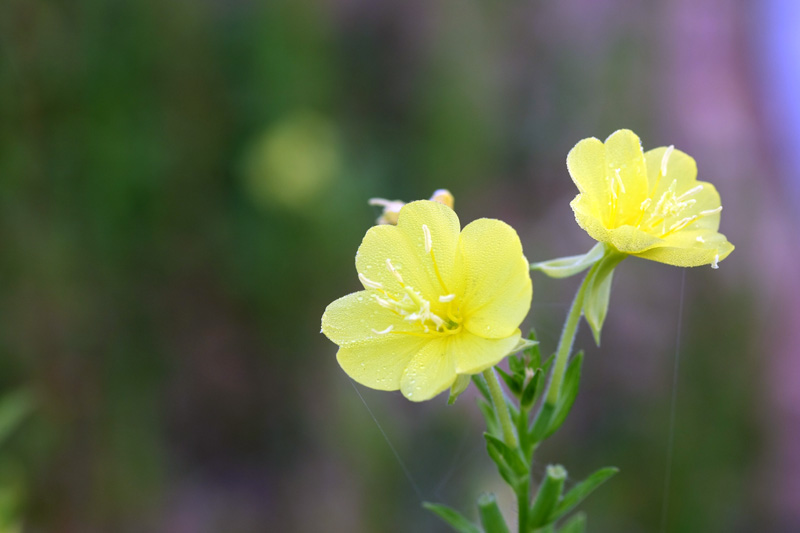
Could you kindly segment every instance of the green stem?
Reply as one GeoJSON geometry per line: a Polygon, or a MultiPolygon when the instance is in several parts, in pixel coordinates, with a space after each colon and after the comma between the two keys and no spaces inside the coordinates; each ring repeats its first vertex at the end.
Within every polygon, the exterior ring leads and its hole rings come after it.
{"type": "Polygon", "coordinates": [[[529,473],[526,480],[520,483],[515,489],[518,507],[518,532],[522,533],[528,531],[528,514],[530,502],[530,465],[528,462],[529,473]]]}
{"type": "Polygon", "coordinates": [[[565,370],[577,331],[578,324],[583,310],[583,302],[586,289],[588,285],[588,281],[592,276],[600,261],[598,261],[589,271],[583,280],[576,294],[571,306],[558,344],[552,377],[549,386],[546,399],[547,404],[554,406],[558,400],[565,370]]]}
{"type": "Polygon", "coordinates": [[[515,435],[508,408],[501,388],[493,368],[488,368],[482,373],[487,382],[497,415],[503,430],[505,443],[512,449],[517,448],[518,444],[515,435]]]}

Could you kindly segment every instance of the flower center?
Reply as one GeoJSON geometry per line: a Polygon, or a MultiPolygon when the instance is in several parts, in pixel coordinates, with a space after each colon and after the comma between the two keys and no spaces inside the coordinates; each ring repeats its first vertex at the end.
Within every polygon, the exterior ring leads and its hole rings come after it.
{"type": "Polygon", "coordinates": [[[667,166],[674,147],[670,145],[665,152],[662,158],[659,175],[655,185],[646,199],[640,205],[640,216],[636,224],[640,229],[649,233],[663,238],[683,229],[704,217],[720,212],[723,207],[701,211],[689,216],[684,216],[687,210],[696,204],[697,200],[692,197],[704,189],[702,183],[678,195],[676,191],[677,187],[677,179],[673,179],[669,186],[661,195],[652,208],[653,196],[660,182],[667,174],[667,166]]]}
{"type": "Polygon", "coordinates": [[[428,298],[410,285],[406,284],[398,269],[393,265],[390,258],[386,258],[386,267],[400,285],[402,291],[394,293],[386,290],[382,284],[370,280],[361,274],[358,275],[365,287],[376,290],[372,296],[378,304],[394,313],[410,324],[412,328],[406,331],[397,331],[391,326],[383,331],[373,331],[378,334],[405,334],[421,336],[440,335],[453,335],[461,330],[463,320],[459,311],[460,306],[455,294],[450,292],[444,282],[437,264],[429,228],[423,223],[422,227],[426,252],[430,258],[437,280],[443,292],[435,298],[428,298]]]}

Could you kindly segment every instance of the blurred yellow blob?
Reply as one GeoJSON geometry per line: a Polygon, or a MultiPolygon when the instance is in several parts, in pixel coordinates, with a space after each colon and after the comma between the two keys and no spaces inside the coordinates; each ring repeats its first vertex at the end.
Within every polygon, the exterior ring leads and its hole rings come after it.
{"type": "Polygon", "coordinates": [[[329,305],[322,318],[322,332],[339,346],[337,360],[346,373],[357,382],[378,390],[399,390],[411,401],[428,400],[452,386],[458,376],[476,374],[496,364],[517,348],[521,336],[519,326],[530,308],[532,293],[529,265],[523,253],[519,237],[513,228],[498,220],[478,219],[461,230],[459,220],[454,211],[441,203],[423,200],[410,203],[401,208],[397,225],[377,225],[368,230],[356,255],[356,268],[364,290],[342,297],[329,305]]]}
{"type": "Polygon", "coordinates": [[[341,157],[338,137],[334,125],[322,116],[308,112],[302,112],[290,116],[267,130],[253,144],[245,156],[244,167],[244,179],[246,188],[255,201],[265,207],[276,204],[295,209],[307,208],[309,202],[319,197],[331,184],[339,173],[341,166],[341,157]]]}
{"type": "Polygon", "coordinates": [[[644,153],[639,139],[631,130],[615,131],[604,143],[595,138],[583,139],[569,153],[567,159],[568,170],[580,192],[571,203],[578,224],[596,240],[609,244],[620,252],[676,266],[689,267],[710,264],[714,269],[735,247],[718,231],[722,207],[719,195],[711,183],[697,181],[697,168],[693,158],[671,146],[657,148],[644,153]]]}
{"type": "MultiPolygon", "coordinates": [[[[369,205],[379,206],[383,207],[383,211],[376,221],[377,224],[387,224],[396,225],[398,220],[398,216],[401,209],[406,203],[399,200],[389,200],[381,198],[373,198],[368,201],[369,205]]],[[[446,189],[437,189],[430,198],[430,201],[434,201],[442,204],[452,209],[454,208],[454,196],[446,189]]]]}

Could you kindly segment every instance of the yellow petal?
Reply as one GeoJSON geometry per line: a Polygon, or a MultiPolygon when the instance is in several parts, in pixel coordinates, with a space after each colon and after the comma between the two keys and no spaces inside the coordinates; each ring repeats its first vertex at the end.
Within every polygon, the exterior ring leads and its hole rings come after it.
{"type": "Polygon", "coordinates": [[[580,141],[570,151],[567,157],[567,165],[569,173],[585,201],[587,210],[600,219],[605,212],[610,193],[606,179],[605,164],[605,146],[598,138],[588,138],[580,141]]]}
{"type": "Polygon", "coordinates": [[[646,152],[645,156],[650,193],[655,202],[663,195],[674,181],[675,185],[675,193],[681,194],[689,190],[696,185],[697,169],[695,161],[691,156],[679,150],[666,147],[659,147],[646,152]],[[661,174],[665,168],[666,174],[661,174]]]}
{"type": "Polygon", "coordinates": [[[430,341],[419,337],[403,335],[388,335],[380,339],[376,339],[363,345],[350,345],[340,347],[337,353],[337,361],[345,372],[355,381],[373,389],[390,391],[400,389],[403,373],[413,359],[430,341]]]}
{"type": "Polygon", "coordinates": [[[612,225],[635,224],[641,213],[641,204],[648,196],[648,187],[647,168],[639,137],[630,130],[623,129],[615,132],[607,138],[605,145],[606,151],[607,177],[610,191],[613,188],[612,198],[614,205],[612,216],[612,225]]]}
{"type": "Polygon", "coordinates": [[[584,213],[598,219],[606,227],[611,228],[627,224],[635,224],[641,212],[640,207],[648,192],[647,169],[639,138],[631,130],[617,130],[603,143],[594,138],[583,139],[568,153],[567,164],[569,173],[579,189],[584,207],[584,213]]]}
{"type": "Polygon", "coordinates": [[[464,327],[474,334],[486,338],[500,339],[512,335],[526,315],[530,307],[532,292],[529,263],[523,255],[520,241],[516,231],[504,222],[490,219],[479,219],[466,226],[460,236],[456,266],[456,276],[459,282],[457,292],[462,303],[461,313],[464,319],[464,327]]]}
{"type": "Polygon", "coordinates": [[[342,297],[328,306],[322,318],[322,332],[340,347],[337,356],[338,363],[352,379],[366,386],[381,390],[396,390],[400,388],[400,379],[404,370],[413,357],[428,340],[419,337],[398,333],[405,325],[398,316],[377,304],[368,291],[362,291],[342,297]]]}
{"type": "Polygon", "coordinates": [[[452,279],[454,259],[460,226],[458,218],[451,209],[437,202],[425,200],[408,203],[401,209],[397,226],[386,225],[372,227],[365,236],[356,256],[356,267],[359,273],[368,280],[382,284],[389,292],[400,293],[403,289],[391,268],[395,269],[405,284],[427,296],[445,294],[435,270],[437,269],[445,284],[452,279]],[[426,247],[427,239],[436,261],[436,267],[426,247]],[[427,229],[428,240],[423,224],[427,229]],[[392,266],[387,265],[387,259],[392,266]]]}
{"type": "Polygon", "coordinates": [[[468,331],[464,331],[449,338],[450,344],[449,350],[455,354],[456,364],[456,373],[461,374],[476,374],[500,362],[503,358],[511,353],[517,345],[521,337],[521,333],[518,328],[513,334],[508,337],[500,339],[487,339],[473,334],[468,331]]]}
{"type": "Polygon", "coordinates": [[[412,359],[402,374],[400,389],[406,398],[413,401],[424,401],[432,398],[450,387],[454,382],[457,376],[455,358],[453,352],[449,348],[449,340],[445,337],[429,340],[412,359]]]}

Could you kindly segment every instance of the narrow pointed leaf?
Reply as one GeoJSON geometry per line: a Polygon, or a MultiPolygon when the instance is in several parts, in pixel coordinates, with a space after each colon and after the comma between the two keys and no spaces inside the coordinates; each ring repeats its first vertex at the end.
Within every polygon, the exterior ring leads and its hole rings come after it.
{"type": "Polygon", "coordinates": [[[436,504],[428,502],[423,502],[423,507],[437,515],[445,522],[451,526],[454,530],[460,533],[481,533],[480,529],[457,511],[447,506],[440,504],[436,504]]]}
{"type": "Polygon", "coordinates": [[[535,402],[537,390],[540,385],[542,370],[541,368],[537,368],[523,391],[520,402],[523,407],[527,409],[531,407],[535,402]]]}
{"type": "Polygon", "coordinates": [[[481,374],[472,374],[472,380],[476,387],[487,401],[491,402],[491,397],[489,389],[485,379],[481,374]]]}
{"type": "Polygon", "coordinates": [[[578,513],[573,517],[568,520],[558,531],[558,533],[584,533],[586,529],[586,515],[583,513],[578,513]]]}
{"type": "Polygon", "coordinates": [[[540,271],[552,278],[563,278],[575,275],[585,270],[602,258],[605,251],[605,245],[601,243],[597,243],[590,251],[582,255],[570,256],[542,262],[532,264],[530,269],[540,271]]]}
{"type": "Polygon", "coordinates": [[[509,530],[499,509],[494,494],[482,494],[478,499],[479,514],[482,525],[486,533],[509,533],[509,530]]]}
{"type": "Polygon", "coordinates": [[[532,328],[529,333],[528,339],[535,343],[526,350],[526,352],[530,358],[529,361],[529,367],[535,370],[541,366],[541,352],[538,340],[536,334],[535,330],[532,328]]]}
{"type": "MultiPolygon", "coordinates": [[[[521,384],[518,379],[515,375],[509,375],[498,366],[494,368],[496,369],[510,390],[515,396],[519,396],[521,393],[521,384]]],[[[510,358],[509,361],[516,359],[514,358],[510,358]]]]}
{"type": "Polygon", "coordinates": [[[570,411],[578,394],[581,374],[581,370],[583,358],[583,351],[579,351],[570,362],[566,372],[560,393],[551,422],[544,436],[545,439],[555,433],[562,425],[570,411]]]}
{"type": "Polygon", "coordinates": [[[487,442],[487,452],[489,456],[496,465],[499,473],[509,486],[514,487],[518,486],[518,478],[517,476],[508,465],[498,449],[487,442]]]}
{"type": "Polygon", "coordinates": [[[555,406],[544,401],[531,426],[530,437],[532,442],[537,443],[542,441],[551,423],[555,410],[555,406]]]}
{"type": "Polygon", "coordinates": [[[488,433],[497,436],[501,435],[501,429],[496,417],[496,414],[492,405],[481,397],[478,401],[478,407],[485,419],[488,433]]]}
{"type": "Polygon", "coordinates": [[[559,504],[552,518],[556,520],[571,510],[588,496],[592,492],[602,484],[617,473],[619,469],[615,467],[606,467],[595,472],[583,481],[579,483],[566,494],[559,504]]]}
{"type": "Polygon", "coordinates": [[[504,442],[498,438],[485,432],[484,436],[487,442],[487,447],[494,447],[501,456],[505,462],[517,476],[522,476],[526,475],[528,471],[526,466],[516,449],[512,449],[504,442]]]}
{"type": "Polygon", "coordinates": [[[545,383],[547,378],[546,378],[549,373],[554,360],[555,354],[552,354],[543,364],[541,368],[542,372],[540,373],[538,378],[537,389],[534,395],[534,402],[535,404],[546,391],[545,383]]]}

